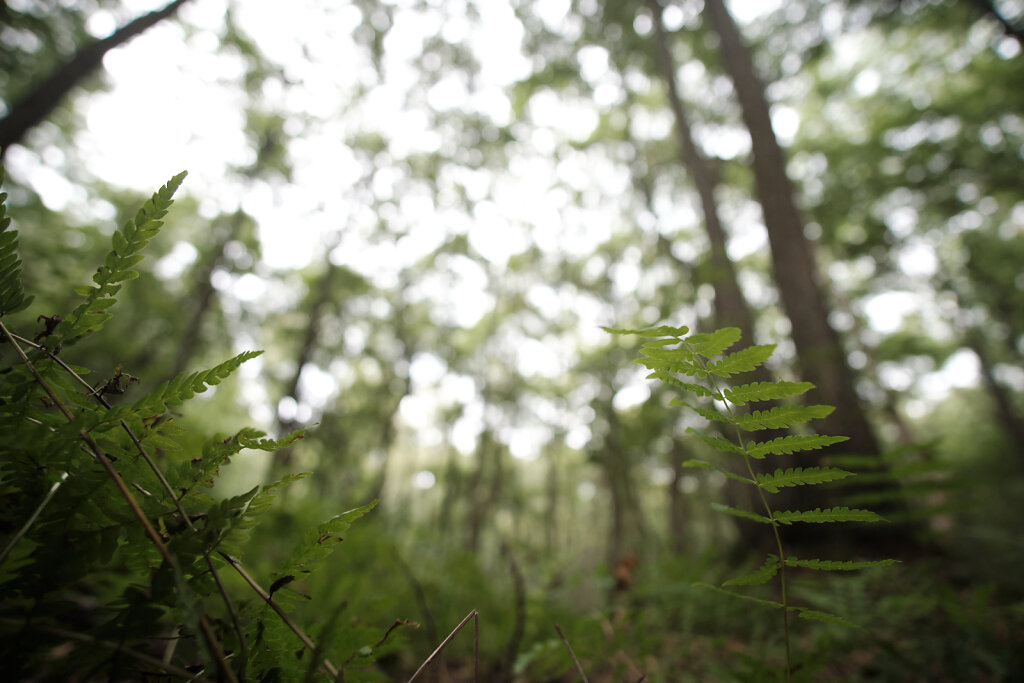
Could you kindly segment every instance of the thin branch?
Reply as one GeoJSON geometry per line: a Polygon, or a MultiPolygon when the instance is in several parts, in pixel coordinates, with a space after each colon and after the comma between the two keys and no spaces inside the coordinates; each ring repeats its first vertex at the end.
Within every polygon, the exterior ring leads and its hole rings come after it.
{"type": "MultiPolygon", "coordinates": [[[[312,653],[317,652],[317,647],[312,640],[271,597],[248,573],[237,559],[221,551],[217,553],[228,562],[260,597],[276,612],[285,624],[312,653]]],[[[335,679],[338,675],[338,670],[329,660],[323,659],[322,668],[335,679]]]]}
{"type": "Polygon", "coordinates": [[[590,683],[568,640],[559,625],[555,624],[554,626],[562,641],[569,653],[576,668],[584,683],[590,683]]]}
{"type": "Polygon", "coordinates": [[[408,683],[413,683],[417,678],[441,652],[454,637],[471,619],[475,619],[476,630],[474,668],[474,681],[478,680],[479,625],[478,616],[479,613],[474,609],[463,619],[420,666],[408,681],[408,683]]]}
{"type": "Polygon", "coordinates": [[[188,0],[175,0],[162,8],[138,17],[105,38],[80,48],[69,61],[61,65],[45,80],[24,97],[10,106],[8,115],[0,120],[0,159],[11,145],[19,143],[27,131],[45,119],[68,93],[86,78],[97,71],[102,64],[103,58],[109,51],[126,43],[173,13],[188,0]]]}

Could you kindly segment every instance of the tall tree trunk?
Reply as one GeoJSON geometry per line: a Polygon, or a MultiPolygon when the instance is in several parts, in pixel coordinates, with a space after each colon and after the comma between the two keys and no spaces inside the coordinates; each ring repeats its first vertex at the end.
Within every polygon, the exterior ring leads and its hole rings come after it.
{"type": "Polygon", "coordinates": [[[680,439],[676,438],[672,442],[672,447],[669,452],[672,475],[668,492],[668,521],[669,545],[673,554],[680,555],[687,551],[687,515],[686,504],[681,487],[684,472],[683,463],[686,456],[686,447],[680,439]]]}
{"type": "Polygon", "coordinates": [[[1018,415],[1009,392],[998,382],[995,376],[994,367],[990,356],[985,347],[983,335],[976,330],[971,330],[968,334],[968,345],[979,360],[979,367],[983,385],[995,405],[997,421],[1013,445],[1024,455],[1024,422],[1018,415]]]}
{"type": "Polygon", "coordinates": [[[100,67],[107,52],[126,43],[162,20],[171,16],[188,0],[175,0],[162,8],[143,15],[117,30],[108,37],[90,44],[82,48],[48,78],[27,95],[10,107],[10,113],[0,121],[0,159],[12,144],[19,143],[27,131],[44,120],[71,90],[100,67]]]}
{"type": "MultiPolygon", "coordinates": [[[[706,230],[710,245],[710,269],[706,276],[715,292],[715,328],[734,326],[740,328],[745,343],[754,343],[753,318],[739,286],[735,269],[727,253],[727,237],[719,216],[715,194],[718,183],[715,171],[694,142],[691,127],[678,88],[674,63],[663,26],[661,4],[656,0],[648,0],[648,5],[654,15],[653,20],[656,53],[668,91],[669,103],[675,119],[682,160],[690,175],[699,196],[706,230]]],[[[762,373],[758,380],[767,379],[767,373],[762,373]]]]}
{"type": "Polygon", "coordinates": [[[817,388],[810,394],[812,401],[834,405],[836,410],[820,424],[825,431],[850,437],[843,446],[846,451],[875,455],[880,451],[878,442],[855,390],[855,376],[847,362],[840,338],[828,321],[829,308],[820,282],[812,247],[803,232],[803,224],[795,203],[794,189],[786,171],[786,159],[773,130],[763,84],[755,73],[751,56],[722,0],[705,0],[705,12],[719,38],[723,63],[734,84],[741,107],[743,118],[751,136],[756,185],[770,244],[775,278],[783,307],[792,324],[792,333],[803,378],[815,384],[817,388]]]}
{"type": "MultiPolygon", "coordinates": [[[[330,301],[337,268],[327,257],[325,272],[316,285],[316,291],[309,312],[302,342],[297,353],[295,370],[283,394],[284,397],[293,397],[297,403],[300,399],[298,388],[303,369],[310,361],[317,345],[324,308],[330,301]]],[[[270,477],[274,476],[277,470],[289,464],[292,457],[292,448],[286,448],[275,452],[270,477]]],[[[278,413],[277,420],[277,430],[280,436],[297,429],[299,425],[293,418],[284,418],[278,413]]]]}
{"type": "Polygon", "coordinates": [[[227,244],[236,239],[247,216],[239,210],[229,218],[227,229],[222,230],[209,252],[205,261],[199,265],[195,279],[195,289],[192,295],[191,317],[179,345],[170,377],[175,377],[187,368],[202,341],[201,329],[214,301],[215,290],[212,281],[212,274],[224,260],[224,252],[227,244]]]}

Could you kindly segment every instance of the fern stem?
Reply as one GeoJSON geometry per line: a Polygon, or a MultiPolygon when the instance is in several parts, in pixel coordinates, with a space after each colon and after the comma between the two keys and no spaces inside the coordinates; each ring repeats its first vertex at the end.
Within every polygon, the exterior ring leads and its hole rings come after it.
{"type": "Polygon", "coordinates": [[[736,423],[736,416],[729,402],[715,380],[713,374],[707,371],[707,366],[700,354],[690,344],[680,340],[693,354],[694,361],[706,374],[708,382],[716,393],[720,396],[734,429],[737,443],[743,453],[744,463],[764,508],[771,527],[779,557],[780,565],[779,572],[781,607],[785,648],[786,676],[787,683],[791,680],[792,669],[790,633],[788,617],[789,608],[786,578],[786,559],[777,522],[772,508],[766,497],[764,488],[754,472],[748,450],[740,428],[736,423]]]}

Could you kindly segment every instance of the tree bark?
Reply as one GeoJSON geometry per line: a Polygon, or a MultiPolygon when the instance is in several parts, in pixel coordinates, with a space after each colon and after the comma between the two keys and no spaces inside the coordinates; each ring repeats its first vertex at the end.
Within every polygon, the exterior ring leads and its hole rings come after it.
{"type": "Polygon", "coordinates": [[[792,333],[803,377],[818,387],[810,395],[812,401],[832,405],[837,409],[827,418],[819,423],[826,432],[850,437],[843,447],[845,451],[866,454],[879,454],[879,444],[855,390],[855,376],[849,365],[839,336],[828,321],[829,308],[824,295],[811,245],[803,233],[803,224],[794,199],[794,189],[786,171],[786,159],[773,130],[763,84],[755,72],[751,56],[722,0],[705,0],[705,11],[719,39],[723,63],[734,84],[741,107],[744,121],[751,134],[755,180],[770,244],[774,273],[782,305],[792,324],[792,333]]]}
{"type": "MultiPolygon", "coordinates": [[[[309,313],[302,343],[296,358],[296,368],[282,396],[300,399],[298,388],[303,368],[310,362],[318,341],[323,310],[330,300],[337,268],[327,258],[326,271],[317,284],[317,289],[309,313]]],[[[284,448],[274,453],[274,465],[270,473],[272,477],[277,470],[289,464],[292,457],[292,448],[284,448]]],[[[277,426],[280,437],[296,429],[300,425],[293,419],[284,419],[278,413],[277,426]]]]}
{"type": "Polygon", "coordinates": [[[245,214],[239,211],[230,217],[229,224],[216,241],[207,256],[206,260],[201,265],[195,278],[196,286],[191,298],[194,303],[188,325],[182,337],[169,378],[176,377],[187,368],[202,340],[201,329],[213,304],[215,291],[212,281],[213,273],[224,260],[224,251],[227,245],[236,238],[245,219],[245,214]]]}
{"type": "MultiPolygon", "coordinates": [[[[719,216],[715,194],[718,183],[714,170],[694,142],[691,127],[678,90],[676,71],[663,26],[661,4],[656,0],[647,0],[653,14],[654,40],[658,60],[668,91],[669,103],[675,119],[682,161],[689,172],[700,199],[706,232],[710,243],[710,269],[706,276],[715,292],[715,328],[734,326],[739,328],[746,343],[754,343],[753,318],[739,286],[735,269],[726,251],[727,237],[719,216]]],[[[758,381],[767,379],[766,373],[762,372],[758,381]]]]}
{"type": "Polygon", "coordinates": [[[105,38],[83,47],[67,62],[61,66],[48,78],[26,96],[11,106],[8,115],[0,120],[0,159],[11,145],[19,143],[30,129],[44,120],[71,90],[99,68],[107,52],[126,43],[162,20],[171,16],[188,0],[175,0],[161,9],[142,15],[105,38]]]}
{"type": "Polygon", "coordinates": [[[980,372],[984,387],[995,405],[997,421],[1013,445],[1019,449],[1024,449],[1024,422],[1017,415],[1011,396],[995,377],[994,365],[989,354],[985,348],[984,339],[981,333],[976,330],[971,330],[967,336],[968,345],[979,360],[980,372]]]}

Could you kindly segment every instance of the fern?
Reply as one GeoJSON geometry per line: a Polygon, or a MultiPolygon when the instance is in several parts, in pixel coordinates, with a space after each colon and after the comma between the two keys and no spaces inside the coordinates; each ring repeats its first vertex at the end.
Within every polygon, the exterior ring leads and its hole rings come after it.
{"type": "MultiPolygon", "coordinates": [[[[15,363],[0,367],[0,482],[5,504],[0,511],[0,629],[9,679],[37,679],[33,665],[46,661],[45,676],[56,680],[78,676],[131,680],[167,675],[190,679],[271,680],[279,662],[289,662],[285,680],[298,680],[310,670],[294,656],[297,648],[319,652],[318,647],[243,567],[240,560],[250,532],[272,509],[280,490],[307,475],[289,475],[274,484],[228,498],[211,495],[221,467],[245,449],[273,451],[302,439],[302,430],[275,441],[256,429],[243,428],[231,436],[194,436],[164,415],[220,382],[261,352],[249,350],[205,371],[182,374],[131,404],[111,407],[102,395],[111,380],[129,381],[125,372],[95,389],[83,377],[88,371],[65,361],[60,348],[101,329],[124,282],[135,279],[142,249],[158,232],[184,173],[171,178],[112,239],[112,248],[89,286],[77,290],[85,300],[64,318],[48,316],[42,344],[8,329],[5,316],[28,306],[32,299],[22,289],[17,243],[0,196],[0,343],[14,351],[15,363]],[[235,605],[244,596],[220,574],[234,570],[262,602],[270,618],[258,620],[259,634],[246,628],[235,605]],[[172,662],[147,653],[156,646],[165,647],[169,632],[180,633],[172,662]],[[51,657],[54,635],[75,648],[62,658],[51,657]],[[286,642],[281,651],[267,653],[266,643],[286,642]]],[[[373,505],[347,512],[307,532],[295,560],[310,572],[352,523],[373,505]]],[[[317,653],[315,669],[337,679],[339,669],[317,653]]]]}
{"type": "MultiPolygon", "coordinates": [[[[18,251],[18,232],[9,229],[11,220],[6,214],[6,202],[7,194],[0,192],[0,317],[25,309],[30,305],[32,298],[24,293],[21,280],[22,263],[18,251]]],[[[0,185],[3,181],[3,169],[0,167],[0,185]]]]}
{"type": "Polygon", "coordinates": [[[810,434],[794,434],[761,442],[745,440],[743,433],[793,427],[831,414],[832,406],[787,404],[746,412],[734,409],[761,402],[799,397],[814,386],[807,382],[761,381],[724,387],[721,381],[756,369],[771,356],[775,345],[754,346],[731,353],[726,352],[741,336],[737,328],[724,328],[713,333],[689,335],[686,327],[664,327],[636,330],[604,328],[612,334],[635,334],[645,339],[637,362],[653,371],[649,376],[676,390],[719,404],[701,404],[674,397],[669,404],[686,407],[708,422],[731,427],[733,439],[687,430],[715,451],[743,459],[747,477],[703,460],[689,459],[682,466],[713,470],[732,480],[755,487],[761,506],[757,511],[713,503],[713,509],[743,520],[756,522],[770,528],[777,553],[769,555],[759,569],[723,582],[723,587],[762,585],[777,579],[780,599],[777,603],[719,588],[715,590],[781,611],[786,653],[786,678],[790,681],[793,669],[790,639],[789,613],[795,613],[801,618],[848,626],[853,625],[836,615],[790,604],[787,588],[786,567],[830,571],[848,571],[893,564],[894,560],[859,561],[801,560],[785,555],[780,528],[798,523],[880,522],[884,518],[869,510],[841,506],[808,510],[776,510],[768,498],[783,488],[820,485],[854,476],[848,471],[834,466],[778,468],[771,472],[755,471],[754,461],[820,449],[845,441],[847,437],[810,434]],[[678,378],[676,374],[701,379],[702,384],[678,378]]]}
{"type": "Polygon", "coordinates": [[[94,285],[80,287],[75,291],[86,298],[62,323],[58,339],[68,345],[98,330],[113,316],[107,310],[117,301],[114,297],[120,290],[123,282],[137,278],[140,274],[132,268],[144,258],[140,252],[159,231],[163,224],[162,219],[173,202],[172,197],[188,173],[183,172],[173,177],[144,204],[133,220],[128,220],[120,231],[115,231],[112,237],[112,246],[103,263],[92,277],[94,285]]]}

